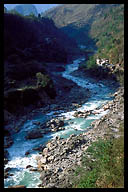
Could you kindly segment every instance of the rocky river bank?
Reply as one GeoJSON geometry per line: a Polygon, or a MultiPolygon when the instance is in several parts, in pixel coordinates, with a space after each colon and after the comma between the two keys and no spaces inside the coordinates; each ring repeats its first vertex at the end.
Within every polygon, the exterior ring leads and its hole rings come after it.
{"type": "MultiPolygon", "coordinates": [[[[76,166],[81,164],[82,155],[91,144],[99,138],[112,137],[118,137],[120,136],[118,132],[119,124],[118,122],[123,121],[123,88],[120,88],[113,96],[113,100],[101,105],[94,109],[85,110],[81,111],[80,107],[89,100],[92,96],[95,97],[94,102],[98,102],[102,99],[102,95],[97,95],[96,90],[104,93],[105,88],[103,84],[94,82],[90,83],[92,80],[88,82],[78,78],[71,81],[69,73],[65,76],[70,79],[66,79],[60,75],[53,75],[53,80],[56,85],[56,89],[57,95],[56,99],[52,100],[50,104],[47,105],[34,110],[30,113],[23,116],[20,120],[15,118],[11,117],[12,123],[5,126],[5,130],[6,134],[4,143],[5,147],[4,160],[5,164],[7,164],[9,160],[9,156],[8,149],[13,143],[13,134],[19,133],[23,130],[22,126],[27,119],[33,123],[29,125],[32,129],[24,130],[24,135],[22,136],[25,142],[31,140],[42,139],[46,134],[57,133],[61,131],[65,130],[65,123],[72,127],[72,119],[70,122],[70,114],[68,118],[62,113],[70,113],[73,109],[74,113],[73,116],[76,118],[82,118],[83,120],[87,118],[91,115],[95,116],[103,112],[106,115],[95,121],[87,128],[83,130],[81,134],[76,135],[74,134],[69,136],[67,139],[61,138],[59,136],[55,137],[44,144],[39,145],[27,151],[24,150],[22,155],[27,157],[34,151],[39,151],[39,155],[36,157],[37,163],[37,167],[33,166],[29,160],[29,164],[25,165],[24,169],[29,170],[30,174],[36,172],[40,172],[40,177],[41,183],[37,186],[41,188],[66,187],[70,187],[72,184],[72,179],[73,172],[76,166]],[[36,114],[42,114],[42,117],[46,117],[45,121],[32,121],[36,114]],[[31,126],[36,125],[33,129],[31,126]]],[[[14,175],[10,171],[10,167],[6,165],[5,174],[5,178],[8,178],[14,175]]],[[[73,126],[75,133],[79,132],[79,127],[73,126]]],[[[114,82],[111,82],[111,86],[114,86],[114,82]]],[[[19,184],[23,189],[23,185],[19,184]]],[[[77,68],[75,65],[75,70],[77,68]]],[[[71,70],[71,68],[66,70],[71,70]]]]}
{"type": "Polygon", "coordinates": [[[81,159],[83,154],[91,143],[99,139],[99,138],[103,139],[108,138],[114,137],[112,138],[117,138],[121,136],[119,130],[119,126],[121,121],[122,123],[124,119],[124,92],[123,88],[121,88],[115,93],[114,94],[114,99],[103,106],[101,107],[105,110],[109,109],[109,113],[98,120],[97,120],[92,123],[92,127],[91,125],[86,132],[76,136],[72,134],[69,138],[65,139],[64,139],[57,137],[46,144],[46,145],[40,153],[40,155],[36,157],[38,164],[38,171],[40,171],[41,175],[40,180],[41,178],[42,183],[38,187],[45,188],[64,188],[71,187],[72,185],[72,179],[73,173],[76,167],[76,166],[81,164],[81,159]]]}

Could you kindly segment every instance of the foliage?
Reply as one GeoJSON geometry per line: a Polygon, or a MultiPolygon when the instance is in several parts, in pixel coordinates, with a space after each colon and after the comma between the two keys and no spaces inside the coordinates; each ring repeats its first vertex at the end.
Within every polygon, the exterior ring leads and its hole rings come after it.
{"type": "Polygon", "coordinates": [[[40,72],[38,72],[37,74],[36,72],[37,82],[37,86],[40,87],[41,86],[42,87],[46,87],[50,80],[50,79],[48,75],[45,75],[40,72]]]}
{"type": "MultiPolygon", "coordinates": [[[[77,168],[74,174],[78,177],[79,175],[79,179],[74,179],[74,183],[73,187],[80,188],[122,188],[124,185],[124,174],[123,176],[124,170],[124,139],[123,135],[120,137],[115,139],[107,140],[101,140],[101,139],[89,146],[82,160],[82,166],[77,168]]],[[[120,126],[120,130],[122,134],[123,132],[123,128],[124,126],[121,122],[120,126]]]]}
{"type": "Polygon", "coordinates": [[[91,27],[90,34],[95,41],[98,48],[98,52],[97,55],[102,58],[107,57],[105,58],[109,58],[109,62],[116,65],[118,63],[120,63],[122,67],[124,62],[123,55],[124,51],[123,46],[124,48],[124,17],[123,12],[124,14],[124,7],[122,3],[121,5],[113,8],[109,8],[105,13],[104,16],[98,19],[94,22],[92,23],[91,27]]]}
{"type": "Polygon", "coordinates": [[[92,69],[97,68],[96,61],[95,57],[94,56],[90,56],[88,61],[86,62],[87,68],[88,69],[94,68],[92,69]]]}

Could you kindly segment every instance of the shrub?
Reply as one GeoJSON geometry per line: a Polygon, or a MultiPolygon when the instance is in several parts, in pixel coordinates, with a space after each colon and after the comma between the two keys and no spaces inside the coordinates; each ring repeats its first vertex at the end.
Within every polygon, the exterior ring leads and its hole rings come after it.
{"type": "Polygon", "coordinates": [[[96,60],[94,56],[90,56],[88,61],[87,62],[87,66],[86,64],[87,69],[96,68],[97,67],[96,62],[96,60]]]}
{"type": "Polygon", "coordinates": [[[41,86],[42,87],[46,87],[48,83],[50,80],[49,76],[47,75],[45,75],[40,72],[38,72],[37,74],[36,72],[37,82],[37,86],[40,87],[41,86]]]}

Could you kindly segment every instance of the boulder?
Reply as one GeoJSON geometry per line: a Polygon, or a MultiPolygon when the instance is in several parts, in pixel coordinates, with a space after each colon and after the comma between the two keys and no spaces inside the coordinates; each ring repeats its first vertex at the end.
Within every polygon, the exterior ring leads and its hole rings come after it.
{"type": "Polygon", "coordinates": [[[29,155],[31,153],[28,151],[24,153],[26,154],[24,155],[29,155]]]}
{"type": "Polygon", "coordinates": [[[47,158],[46,157],[42,157],[40,160],[42,164],[46,164],[47,162],[47,158]]]}
{"type": "Polygon", "coordinates": [[[31,168],[34,166],[28,165],[27,164],[26,169],[31,168]]]}
{"type": "Polygon", "coordinates": [[[43,155],[46,156],[48,155],[49,149],[48,148],[44,148],[43,151],[43,155]]]}
{"type": "Polygon", "coordinates": [[[31,168],[30,171],[38,171],[38,169],[36,168],[31,168]]]}
{"type": "Polygon", "coordinates": [[[42,132],[38,129],[33,129],[35,130],[31,130],[30,133],[29,131],[26,137],[24,138],[29,139],[34,139],[43,137],[43,136],[42,132]]]}

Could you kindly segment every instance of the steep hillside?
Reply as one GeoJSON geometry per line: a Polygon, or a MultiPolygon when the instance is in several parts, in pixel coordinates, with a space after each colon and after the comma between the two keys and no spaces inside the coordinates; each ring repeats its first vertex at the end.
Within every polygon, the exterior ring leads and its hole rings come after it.
{"type": "Polygon", "coordinates": [[[38,14],[38,12],[35,6],[31,4],[20,4],[22,5],[18,5],[14,7],[14,10],[23,15],[35,14],[33,15],[37,16],[38,14]]]}
{"type": "Polygon", "coordinates": [[[76,39],[77,42],[81,44],[87,44],[89,43],[89,39],[88,35],[91,25],[91,23],[95,20],[99,18],[103,15],[105,10],[109,7],[116,6],[112,4],[111,5],[105,4],[66,4],[55,8],[50,11],[49,10],[42,15],[46,17],[52,18],[57,26],[61,28],[70,36],[76,39]]]}
{"type": "Polygon", "coordinates": [[[56,96],[53,83],[48,72],[48,68],[47,63],[51,62],[54,67],[59,63],[66,63],[68,59],[68,52],[67,50],[73,48],[71,47],[77,48],[75,43],[71,40],[64,34],[60,30],[56,28],[52,20],[44,18],[32,16],[23,16],[16,14],[5,13],[4,16],[4,69],[4,73],[5,105],[5,109],[11,112],[17,112],[17,106],[25,106],[40,102],[43,104],[47,103],[56,96]],[[26,101],[27,101],[31,94],[33,94],[33,98],[26,105],[26,101]],[[16,99],[18,102],[17,104],[16,99]]]}
{"type": "Polygon", "coordinates": [[[116,74],[118,80],[122,83],[123,81],[123,77],[124,53],[123,55],[124,49],[124,11],[124,4],[66,4],[68,5],[63,5],[45,13],[45,17],[48,17],[53,19],[56,25],[68,35],[74,39],[80,45],[86,45],[86,48],[84,49],[87,59],[87,54],[89,50],[97,50],[97,53],[89,58],[89,61],[85,65],[83,64],[84,68],[97,68],[96,62],[96,58],[104,59],[105,58],[109,60],[109,63],[115,66],[115,71],[114,69],[112,73],[116,74]]]}

